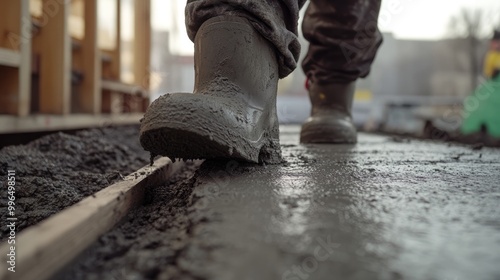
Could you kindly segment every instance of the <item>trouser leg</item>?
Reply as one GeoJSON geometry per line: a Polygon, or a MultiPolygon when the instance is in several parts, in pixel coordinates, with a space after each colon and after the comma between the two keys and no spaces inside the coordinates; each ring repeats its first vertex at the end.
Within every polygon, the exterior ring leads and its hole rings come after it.
{"type": "Polygon", "coordinates": [[[186,26],[189,38],[193,41],[200,26],[207,20],[213,17],[223,15],[231,15],[240,16],[248,19],[256,30],[265,38],[271,42],[277,50],[279,66],[279,75],[281,79],[291,73],[296,67],[300,52],[300,45],[297,35],[299,11],[306,0],[240,0],[188,0],[185,11],[186,15],[186,26]]]}
{"type": "Polygon", "coordinates": [[[368,75],[377,50],[382,42],[382,36],[377,26],[377,20],[382,0],[311,0],[305,14],[302,29],[304,36],[310,43],[309,50],[302,64],[303,70],[311,82],[322,84],[348,83],[354,81],[360,77],[364,77],[368,75]]]}

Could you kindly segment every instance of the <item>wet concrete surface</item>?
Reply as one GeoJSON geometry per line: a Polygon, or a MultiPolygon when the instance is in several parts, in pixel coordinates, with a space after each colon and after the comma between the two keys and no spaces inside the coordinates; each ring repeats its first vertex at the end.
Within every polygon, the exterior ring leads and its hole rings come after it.
{"type": "Polygon", "coordinates": [[[282,127],[281,142],[286,164],[262,166],[232,162],[204,162],[195,173],[193,166],[164,186],[150,190],[148,203],[132,213],[122,225],[103,237],[70,269],[56,278],[73,279],[285,279],[293,280],[318,279],[500,279],[500,149],[478,148],[449,144],[361,134],[357,145],[298,145],[298,127],[282,127]]]}

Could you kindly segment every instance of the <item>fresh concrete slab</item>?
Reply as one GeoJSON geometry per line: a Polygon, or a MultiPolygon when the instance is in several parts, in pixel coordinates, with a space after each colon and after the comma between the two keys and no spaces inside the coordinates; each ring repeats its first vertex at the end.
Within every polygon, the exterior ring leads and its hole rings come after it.
{"type": "Polygon", "coordinates": [[[318,279],[444,279],[451,280],[474,279],[500,279],[500,174],[500,149],[460,146],[452,144],[361,134],[357,145],[299,145],[298,140],[298,127],[281,127],[281,141],[286,164],[262,166],[231,162],[205,162],[196,173],[180,183],[169,185],[155,194],[151,203],[138,210],[124,225],[105,236],[68,279],[108,279],[125,276],[135,279],[282,279],[295,280],[318,279]]]}

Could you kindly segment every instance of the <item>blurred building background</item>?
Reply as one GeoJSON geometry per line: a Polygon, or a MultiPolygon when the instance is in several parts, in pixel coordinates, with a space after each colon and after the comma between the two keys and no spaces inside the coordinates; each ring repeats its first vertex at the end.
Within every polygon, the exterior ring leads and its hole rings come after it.
{"type": "MultiPolygon", "coordinates": [[[[184,23],[185,0],[72,0],[61,3],[55,0],[8,0],[0,3],[0,54],[0,116],[1,132],[24,130],[58,129],[112,122],[137,122],[150,102],[161,95],[170,92],[192,92],[194,83],[193,44],[186,35],[184,23]]],[[[438,2],[430,0],[383,0],[378,24],[385,38],[369,77],[359,80],[354,107],[354,119],[359,128],[422,131],[424,124],[437,121],[445,124],[448,116],[462,116],[463,104],[471,95],[476,87],[485,81],[482,71],[484,58],[490,47],[490,39],[494,28],[500,29],[500,3],[496,0],[442,0],[438,2]]],[[[281,123],[301,123],[309,116],[310,106],[304,85],[305,77],[300,67],[279,83],[278,112],[281,123]]],[[[307,43],[299,33],[302,46],[301,61],[307,50],[307,43]]],[[[448,122],[448,129],[458,129],[460,121],[448,122]]]]}
{"type": "MultiPolygon", "coordinates": [[[[483,81],[482,74],[483,59],[488,50],[490,37],[494,28],[500,26],[500,5],[494,1],[445,1],[438,3],[427,1],[416,2],[401,0],[383,1],[379,22],[384,38],[384,42],[373,65],[371,74],[365,79],[359,80],[354,111],[354,120],[359,127],[370,129],[385,127],[403,128],[410,131],[421,130],[424,124],[423,119],[415,120],[415,115],[428,119],[438,118],[444,109],[460,107],[464,99],[472,93],[475,87],[483,81]]],[[[183,10],[184,1],[171,1],[167,3],[161,0],[153,0],[153,4],[156,8],[153,14],[153,35],[152,66],[154,70],[152,80],[154,97],[169,92],[192,92],[194,79],[192,50],[193,46],[185,34],[183,10]],[[166,11],[170,11],[170,17],[165,17],[166,11]]],[[[278,112],[281,123],[301,123],[309,116],[310,106],[304,85],[305,76],[300,67],[288,77],[280,81],[278,101],[278,112]]],[[[300,33],[302,48],[301,60],[307,51],[307,43],[300,33]]]]}

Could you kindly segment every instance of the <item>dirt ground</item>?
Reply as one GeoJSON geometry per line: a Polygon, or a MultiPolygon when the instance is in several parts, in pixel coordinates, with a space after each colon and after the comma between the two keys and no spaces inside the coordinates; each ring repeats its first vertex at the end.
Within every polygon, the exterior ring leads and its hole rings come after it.
{"type": "MultiPolygon", "coordinates": [[[[16,170],[16,208],[15,213],[18,220],[18,232],[27,227],[31,226],[109,185],[145,165],[149,162],[149,154],[145,152],[139,144],[138,135],[139,126],[127,126],[123,127],[109,127],[80,131],[72,134],[62,133],[57,133],[45,136],[26,145],[12,146],[3,147],[0,151],[0,177],[5,178],[7,170],[16,170]]],[[[0,219],[5,220],[6,216],[7,196],[3,194],[0,198],[0,219]]],[[[7,230],[4,226],[0,233],[0,240],[5,240],[7,230]]],[[[7,181],[1,181],[2,185],[7,181]]]]}

